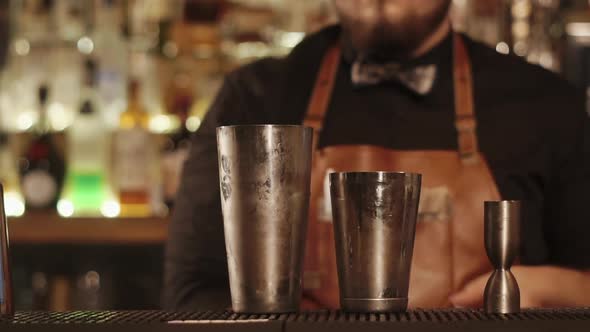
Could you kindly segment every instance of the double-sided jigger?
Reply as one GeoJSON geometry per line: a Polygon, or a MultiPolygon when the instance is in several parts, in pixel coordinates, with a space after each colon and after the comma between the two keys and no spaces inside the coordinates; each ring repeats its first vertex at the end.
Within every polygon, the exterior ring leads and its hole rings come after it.
{"type": "Polygon", "coordinates": [[[494,270],[486,285],[484,293],[484,308],[487,312],[494,313],[514,313],[520,311],[520,294],[517,282],[510,270],[519,250],[521,211],[521,203],[518,201],[491,201],[484,203],[485,224],[484,229],[485,246],[487,254],[494,268],[494,270]]]}

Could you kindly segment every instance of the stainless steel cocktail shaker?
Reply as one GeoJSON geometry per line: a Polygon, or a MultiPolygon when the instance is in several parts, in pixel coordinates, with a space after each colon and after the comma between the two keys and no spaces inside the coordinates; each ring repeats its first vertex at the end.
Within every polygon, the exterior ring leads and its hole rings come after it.
{"type": "Polygon", "coordinates": [[[341,306],[343,310],[359,312],[381,312],[402,311],[407,310],[409,281],[421,184],[421,175],[405,173],[371,172],[330,173],[331,194],[341,306]]]}
{"type": "Polygon", "coordinates": [[[257,126],[238,126],[218,127],[217,134],[219,171],[222,207],[232,302],[233,311],[255,313],[290,312],[299,310],[302,278],[301,274],[307,225],[310,185],[312,129],[300,126],[261,125],[257,126]]]}

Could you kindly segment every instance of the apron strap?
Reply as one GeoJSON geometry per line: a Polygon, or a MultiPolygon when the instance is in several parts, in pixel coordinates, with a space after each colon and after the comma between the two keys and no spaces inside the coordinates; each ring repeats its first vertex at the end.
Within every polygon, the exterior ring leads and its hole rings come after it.
{"type": "MultiPolygon", "coordinates": [[[[474,116],[474,110],[471,66],[468,54],[462,38],[458,33],[453,34],[453,68],[455,111],[455,124],[458,136],[458,152],[463,163],[472,163],[477,161],[478,151],[478,144],[476,132],[476,120],[474,116]]],[[[340,61],[340,48],[338,44],[334,44],[327,51],[324,56],[318,73],[304,120],[304,125],[312,127],[316,132],[316,139],[321,130],[324,118],[329,105],[340,61]]]]}
{"type": "Polygon", "coordinates": [[[340,48],[338,44],[333,44],[327,51],[324,56],[318,73],[304,120],[304,125],[311,127],[317,132],[313,136],[317,138],[322,127],[324,118],[328,108],[336,78],[337,71],[339,67],[340,59],[340,48]]]}
{"type": "Polygon", "coordinates": [[[471,66],[470,61],[463,39],[460,35],[455,33],[453,36],[453,73],[454,89],[455,111],[455,125],[458,137],[458,152],[463,163],[472,163],[477,162],[478,150],[478,142],[476,132],[476,120],[474,114],[473,87],[471,66]]]}

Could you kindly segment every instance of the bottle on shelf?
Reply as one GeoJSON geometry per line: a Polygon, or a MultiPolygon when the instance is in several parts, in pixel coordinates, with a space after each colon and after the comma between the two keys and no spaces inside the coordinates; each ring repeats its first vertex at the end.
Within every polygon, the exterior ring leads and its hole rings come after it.
{"type": "Polygon", "coordinates": [[[54,32],[51,14],[54,9],[55,1],[49,0],[45,0],[43,1],[20,1],[11,3],[12,10],[16,10],[17,18],[13,27],[18,35],[25,36],[32,44],[47,42],[54,38],[54,32]]]}
{"type": "Polygon", "coordinates": [[[70,41],[76,41],[84,34],[85,30],[84,14],[87,9],[88,2],[75,0],[60,0],[55,3],[53,17],[54,22],[56,22],[56,29],[59,40],[70,41]]]}
{"type": "Polygon", "coordinates": [[[0,131],[0,181],[4,188],[4,196],[5,212],[7,216],[12,217],[22,216],[25,211],[25,205],[20,186],[17,168],[17,163],[10,145],[9,136],[4,132],[0,131]]]}
{"type": "Polygon", "coordinates": [[[129,98],[127,109],[121,114],[119,126],[114,139],[114,178],[117,189],[122,217],[145,217],[151,215],[151,193],[154,182],[154,167],[155,163],[154,152],[154,145],[151,141],[151,136],[148,130],[149,114],[144,111],[139,97],[139,85],[137,81],[130,81],[128,93],[129,98]]]}
{"type": "Polygon", "coordinates": [[[95,90],[95,80],[96,64],[91,60],[87,60],[85,64],[85,75],[84,84],[81,90],[81,101],[77,117],[66,133],[66,141],[68,152],[68,170],[62,196],[57,206],[59,214],[66,217],[73,216],[97,216],[116,217],[119,212],[118,204],[114,199],[109,183],[108,170],[108,133],[101,110],[99,100],[95,90]]]}
{"type": "Polygon", "coordinates": [[[121,20],[118,2],[114,0],[102,0],[96,2],[96,23],[92,38],[93,44],[93,54],[95,54],[99,63],[97,75],[97,84],[98,92],[102,100],[103,110],[107,123],[111,128],[115,128],[120,115],[125,108],[128,66],[128,43],[122,33],[122,29],[121,20]]]}
{"type": "Polygon", "coordinates": [[[559,73],[561,68],[561,61],[557,45],[561,37],[560,33],[556,32],[562,29],[559,24],[559,1],[539,1],[535,2],[531,20],[530,47],[526,57],[527,61],[541,66],[549,70],[559,73]]]}
{"type": "Polygon", "coordinates": [[[50,133],[47,118],[47,111],[48,89],[46,85],[41,85],[38,90],[39,108],[39,119],[33,130],[33,138],[27,149],[21,164],[21,184],[26,204],[26,209],[47,209],[54,208],[56,204],[63,184],[65,169],[64,161],[50,133]]]}
{"type": "Polygon", "coordinates": [[[82,272],[77,272],[75,277],[76,281],[75,289],[73,291],[73,300],[72,306],[78,309],[87,310],[101,310],[101,274],[96,269],[87,269],[87,271],[82,272]]]}
{"type": "Polygon", "coordinates": [[[34,271],[31,275],[31,286],[32,296],[31,310],[48,310],[49,306],[49,283],[48,279],[49,277],[48,273],[40,271],[34,271]]]}

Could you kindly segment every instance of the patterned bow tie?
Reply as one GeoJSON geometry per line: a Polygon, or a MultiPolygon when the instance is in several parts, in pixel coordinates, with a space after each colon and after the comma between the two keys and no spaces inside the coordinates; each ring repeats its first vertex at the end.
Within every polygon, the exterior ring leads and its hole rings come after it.
{"type": "Polygon", "coordinates": [[[368,62],[361,60],[357,60],[352,64],[351,75],[353,84],[359,86],[364,86],[376,84],[386,81],[397,81],[419,95],[426,95],[431,91],[437,72],[436,64],[423,65],[411,68],[404,68],[396,63],[377,64],[368,62]]]}

